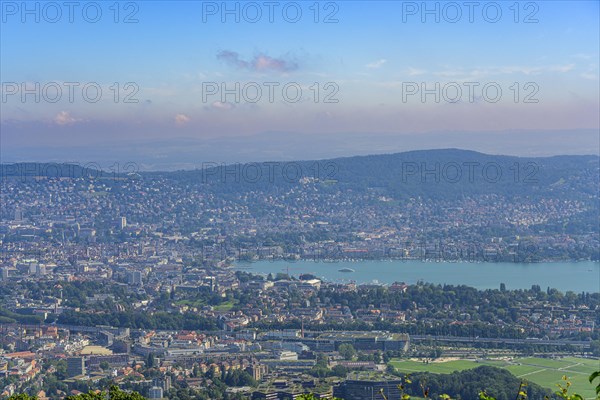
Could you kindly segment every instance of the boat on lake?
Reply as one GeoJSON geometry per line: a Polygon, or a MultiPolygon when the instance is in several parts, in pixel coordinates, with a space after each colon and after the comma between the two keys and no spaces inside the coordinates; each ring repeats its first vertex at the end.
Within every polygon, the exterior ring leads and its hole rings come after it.
{"type": "Polygon", "coordinates": [[[355,272],[355,270],[350,268],[342,268],[337,271],[341,272],[355,272]]]}

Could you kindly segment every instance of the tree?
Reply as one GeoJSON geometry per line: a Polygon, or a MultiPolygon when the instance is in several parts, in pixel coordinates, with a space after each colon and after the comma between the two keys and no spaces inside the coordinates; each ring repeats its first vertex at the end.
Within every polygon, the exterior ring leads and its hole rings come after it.
{"type": "MultiPolygon", "coordinates": [[[[129,392],[124,391],[113,385],[108,391],[98,392],[90,391],[86,393],[66,397],[65,400],[107,400],[107,393],[110,400],[146,400],[144,397],[135,391],[129,392]]],[[[37,400],[37,396],[30,396],[24,393],[16,394],[9,397],[8,400],[37,400]]]]}
{"type": "MultiPolygon", "coordinates": [[[[298,400],[317,400],[317,397],[316,397],[311,393],[307,394],[304,394],[298,397],[298,400]]],[[[342,400],[337,398],[336,398],[332,398],[332,400],[342,400]]]]}
{"type": "MultiPolygon", "coordinates": [[[[134,391],[128,392],[124,391],[113,385],[108,391],[108,398],[111,400],[146,400],[142,395],[134,391]]],[[[107,392],[96,392],[90,391],[87,393],[71,396],[67,396],[64,400],[106,400],[107,392]]]]}
{"type": "MultiPolygon", "coordinates": [[[[593,383],[596,378],[600,378],[600,370],[592,373],[589,377],[589,382],[593,384],[593,383]]],[[[596,392],[596,394],[599,398],[600,396],[600,381],[595,388],[596,392]]]]}
{"type": "Polygon", "coordinates": [[[328,358],[325,354],[321,353],[318,353],[316,363],[315,365],[321,367],[327,368],[328,366],[328,358]]]}
{"type": "Polygon", "coordinates": [[[590,350],[594,356],[600,356],[600,340],[595,340],[590,343],[590,350]]]}
{"type": "Polygon", "coordinates": [[[382,360],[382,356],[380,352],[378,351],[376,351],[373,355],[373,362],[377,364],[380,364],[382,360]]]}
{"type": "Polygon", "coordinates": [[[356,355],[356,351],[352,344],[346,343],[341,343],[338,349],[339,354],[346,360],[352,360],[352,358],[356,355]]]}
{"type": "Polygon", "coordinates": [[[341,365],[337,365],[332,368],[333,375],[344,378],[347,376],[348,372],[349,371],[347,367],[341,365]]]}
{"type": "Polygon", "coordinates": [[[15,394],[9,397],[8,400],[36,400],[39,399],[35,396],[29,396],[28,394],[22,393],[20,394],[15,394]]]}
{"type": "Polygon", "coordinates": [[[290,279],[289,275],[286,273],[278,272],[275,277],[274,280],[277,281],[282,280],[286,280],[290,279]]]}

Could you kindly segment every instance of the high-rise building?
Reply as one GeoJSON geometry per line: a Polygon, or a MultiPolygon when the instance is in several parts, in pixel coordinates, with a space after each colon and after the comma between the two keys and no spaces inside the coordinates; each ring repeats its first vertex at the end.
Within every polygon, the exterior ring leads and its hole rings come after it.
{"type": "Polygon", "coordinates": [[[163,389],[163,393],[167,391],[171,388],[171,376],[167,375],[161,378],[154,378],[152,381],[152,385],[156,387],[159,387],[163,389]]]}
{"type": "Polygon", "coordinates": [[[148,398],[151,399],[161,399],[163,396],[163,391],[162,387],[154,386],[149,389],[148,398]]]}
{"type": "Polygon", "coordinates": [[[16,208],[14,214],[14,220],[18,222],[24,221],[23,220],[23,210],[18,208],[16,208]]]}
{"type": "Polygon", "coordinates": [[[35,275],[38,269],[38,265],[37,261],[30,261],[29,264],[29,275],[35,275]]]}
{"type": "Polygon", "coordinates": [[[35,274],[38,276],[45,275],[46,273],[46,268],[44,264],[39,264],[39,262],[36,266],[36,269],[35,274]]]}
{"type": "Polygon", "coordinates": [[[67,376],[72,377],[85,374],[85,362],[84,357],[67,357],[67,376]]]}
{"type": "Polygon", "coordinates": [[[124,353],[129,354],[131,351],[131,345],[127,340],[119,339],[115,339],[114,341],[113,339],[112,349],[114,353],[124,353]]]}
{"type": "Polygon", "coordinates": [[[255,380],[260,381],[265,374],[267,374],[268,370],[268,369],[267,365],[254,362],[251,365],[246,368],[246,372],[248,372],[255,380]]]}
{"type": "Polygon", "coordinates": [[[212,276],[207,276],[203,278],[202,279],[202,283],[212,292],[214,292],[216,288],[216,277],[212,276]]]}
{"type": "Polygon", "coordinates": [[[9,271],[8,267],[4,267],[0,268],[0,280],[5,281],[7,281],[9,277],[9,271]]]}
{"type": "Polygon", "coordinates": [[[128,271],[127,276],[128,284],[135,286],[141,286],[142,284],[142,275],[141,271],[128,271]]]}
{"type": "Polygon", "coordinates": [[[394,398],[400,398],[401,395],[399,387],[403,381],[399,380],[378,381],[374,380],[346,380],[339,385],[333,388],[333,396],[349,400],[354,400],[373,399],[377,397],[394,398]]]}

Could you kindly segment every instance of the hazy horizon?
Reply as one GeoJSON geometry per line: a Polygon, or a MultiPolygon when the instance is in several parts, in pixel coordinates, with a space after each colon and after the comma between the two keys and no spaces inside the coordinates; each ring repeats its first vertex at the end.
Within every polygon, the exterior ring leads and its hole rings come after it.
{"type": "Polygon", "coordinates": [[[150,167],[188,165],[206,158],[225,162],[319,158],[442,147],[451,147],[519,155],[571,154],[600,151],[599,38],[598,1],[494,3],[422,2],[367,2],[276,3],[274,9],[257,2],[185,2],[124,2],[117,7],[93,3],[71,10],[59,3],[33,4],[29,12],[17,2],[3,2],[0,68],[2,81],[0,155],[4,161],[77,159],[124,161],[127,157],[150,167]]]}
{"type": "Polygon", "coordinates": [[[8,151],[0,150],[2,163],[26,162],[70,162],[83,163],[94,162],[104,165],[119,163],[135,162],[143,171],[193,169],[210,162],[227,164],[253,162],[315,160],[357,156],[397,153],[416,150],[455,149],[476,151],[487,154],[527,157],[542,157],[560,155],[598,155],[600,146],[600,132],[595,130],[551,131],[532,131],[468,132],[432,132],[410,135],[342,133],[327,135],[313,135],[269,132],[254,135],[214,138],[203,140],[184,138],[140,142],[123,140],[119,144],[99,143],[93,146],[74,146],[66,148],[55,146],[25,146],[8,151]],[[578,141],[562,144],[561,137],[578,136],[578,141]]]}

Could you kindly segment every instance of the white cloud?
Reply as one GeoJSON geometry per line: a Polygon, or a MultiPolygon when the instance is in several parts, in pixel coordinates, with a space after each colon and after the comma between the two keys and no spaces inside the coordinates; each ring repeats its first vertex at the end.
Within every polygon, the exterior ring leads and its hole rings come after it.
{"type": "Polygon", "coordinates": [[[183,114],[178,114],[174,117],[176,125],[183,125],[187,123],[191,120],[187,115],[183,114]]]}
{"type": "Polygon", "coordinates": [[[447,77],[451,77],[466,76],[472,78],[476,78],[501,75],[523,74],[524,75],[538,75],[544,73],[552,72],[565,73],[573,70],[576,65],[571,63],[572,64],[558,65],[536,66],[503,66],[477,67],[476,69],[456,68],[446,68],[445,70],[434,72],[434,76],[447,77]]]}
{"type": "Polygon", "coordinates": [[[594,56],[590,54],[582,53],[579,53],[571,55],[571,57],[579,59],[588,60],[592,59],[594,56]]]}
{"type": "Polygon", "coordinates": [[[425,74],[427,72],[424,70],[411,67],[410,67],[407,69],[407,73],[409,76],[413,76],[425,74]]]}
{"type": "Polygon", "coordinates": [[[216,101],[211,104],[211,106],[214,108],[224,110],[229,110],[233,108],[234,106],[233,104],[226,102],[216,101]]]}
{"type": "Polygon", "coordinates": [[[594,81],[598,80],[598,75],[589,72],[585,72],[580,74],[581,77],[588,80],[594,80],[594,81]]]}
{"type": "Polygon", "coordinates": [[[268,71],[283,72],[289,72],[297,70],[299,67],[297,62],[289,59],[286,57],[274,58],[262,53],[256,54],[252,60],[245,60],[240,57],[239,53],[233,51],[225,50],[217,53],[217,59],[239,68],[246,69],[256,72],[264,72],[268,71]]]}
{"type": "Polygon", "coordinates": [[[574,69],[575,68],[575,64],[568,64],[566,65],[562,65],[552,66],[548,68],[550,70],[548,71],[563,72],[568,72],[574,69]]]}
{"type": "Polygon", "coordinates": [[[59,125],[69,125],[79,121],[70,115],[70,113],[66,111],[60,111],[54,118],[54,122],[59,125]]]}
{"type": "Polygon", "coordinates": [[[367,63],[366,67],[372,69],[377,69],[384,65],[387,61],[386,59],[380,59],[376,61],[368,64],[367,63]]]}

